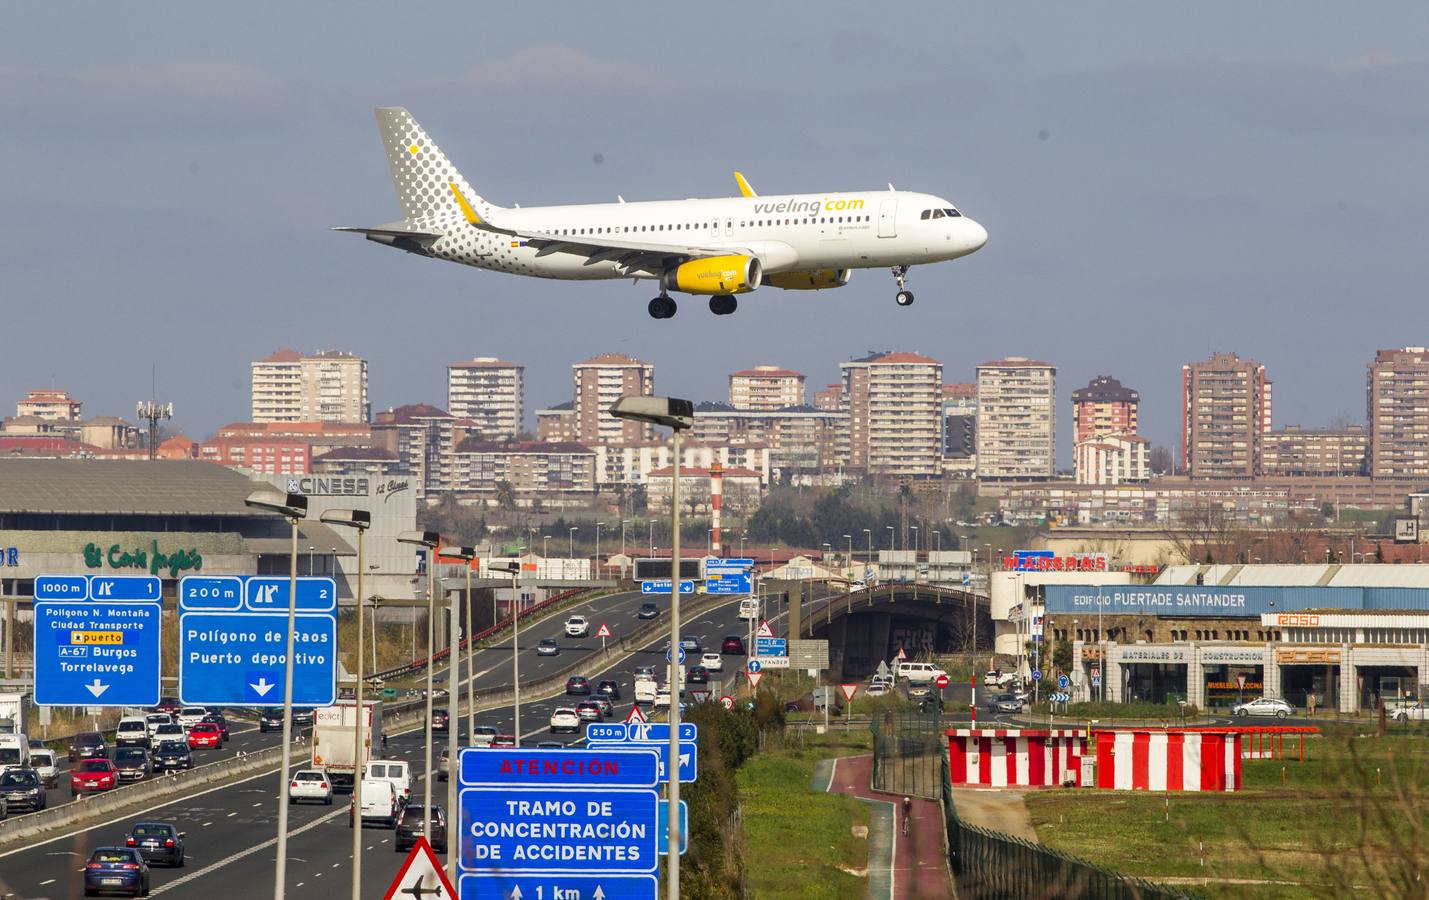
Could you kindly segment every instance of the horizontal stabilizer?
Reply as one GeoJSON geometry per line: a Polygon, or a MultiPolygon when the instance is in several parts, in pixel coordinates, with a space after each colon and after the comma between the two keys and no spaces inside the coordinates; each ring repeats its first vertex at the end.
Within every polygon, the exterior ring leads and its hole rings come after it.
{"type": "Polygon", "coordinates": [[[444,235],[439,232],[423,231],[394,225],[368,228],[343,226],[332,228],[336,231],[363,234],[369,240],[420,255],[429,255],[429,247],[444,235]]]}

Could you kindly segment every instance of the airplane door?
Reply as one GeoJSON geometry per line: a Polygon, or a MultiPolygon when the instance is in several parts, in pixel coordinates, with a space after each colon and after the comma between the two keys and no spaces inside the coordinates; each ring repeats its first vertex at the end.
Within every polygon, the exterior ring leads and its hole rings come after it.
{"type": "Polygon", "coordinates": [[[889,238],[896,237],[896,211],[898,202],[896,198],[891,198],[880,201],[878,225],[878,238],[889,238]]]}
{"type": "Polygon", "coordinates": [[[725,223],[725,235],[728,237],[732,237],[732,232],[733,222],[732,218],[726,218],[725,223]]]}

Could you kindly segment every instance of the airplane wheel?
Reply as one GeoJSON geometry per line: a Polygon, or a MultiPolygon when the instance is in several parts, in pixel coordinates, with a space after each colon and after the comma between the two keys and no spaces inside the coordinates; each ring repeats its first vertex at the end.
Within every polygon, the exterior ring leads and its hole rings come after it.
{"type": "Polygon", "coordinates": [[[896,296],[896,301],[898,305],[906,307],[911,305],[914,301],[914,296],[912,292],[904,290],[898,292],[896,296]]]}
{"type": "Polygon", "coordinates": [[[737,308],[737,299],[731,296],[715,296],[710,298],[709,305],[711,312],[717,315],[729,315],[735,312],[737,308]]]}
{"type": "Polygon", "coordinates": [[[667,319],[673,317],[677,310],[675,301],[667,296],[661,296],[651,300],[648,306],[649,313],[653,318],[660,319],[667,319]]]}

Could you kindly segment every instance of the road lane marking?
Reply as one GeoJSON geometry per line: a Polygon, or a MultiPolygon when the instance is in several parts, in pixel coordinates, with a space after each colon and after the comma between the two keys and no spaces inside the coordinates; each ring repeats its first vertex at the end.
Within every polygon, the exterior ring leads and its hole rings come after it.
{"type": "MultiPolygon", "coordinates": [[[[202,877],[241,859],[275,846],[277,842],[276,836],[260,844],[255,845],[151,890],[151,895],[157,895],[202,877]]],[[[348,810],[338,809],[324,815],[298,828],[289,830],[288,835],[289,839],[313,829],[326,822],[346,814],[348,810]]],[[[307,860],[290,856],[289,861],[306,862],[307,860]]]]}
{"type": "Polygon", "coordinates": [[[42,886],[48,885],[54,883],[57,879],[52,878],[38,883],[42,886]]]}

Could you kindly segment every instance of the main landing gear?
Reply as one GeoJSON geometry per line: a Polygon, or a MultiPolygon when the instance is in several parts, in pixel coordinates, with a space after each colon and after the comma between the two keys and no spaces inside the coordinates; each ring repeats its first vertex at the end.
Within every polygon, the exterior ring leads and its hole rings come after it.
{"type": "Polygon", "coordinates": [[[737,300],[734,296],[724,295],[711,296],[709,303],[709,307],[712,313],[716,315],[729,315],[735,312],[737,305],[737,300]]]}
{"type": "Polygon", "coordinates": [[[906,289],[906,281],[908,266],[899,265],[893,266],[891,270],[899,289],[895,298],[898,305],[905,307],[910,306],[914,301],[914,294],[906,289]]]}
{"type": "Polygon", "coordinates": [[[656,319],[667,319],[673,317],[677,311],[677,307],[675,301],[663,292],[659,297],[653,299],[649,302],[648,309],[650,316],[656,319]]]}

